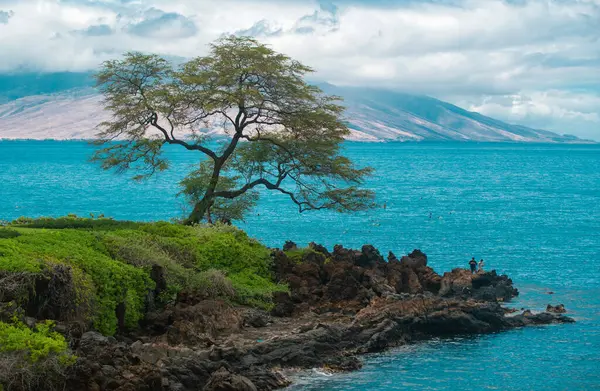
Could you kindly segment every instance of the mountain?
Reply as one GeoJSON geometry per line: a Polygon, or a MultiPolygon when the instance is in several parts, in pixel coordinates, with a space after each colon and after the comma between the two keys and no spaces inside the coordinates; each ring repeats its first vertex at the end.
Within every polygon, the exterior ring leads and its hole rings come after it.
{"type": "Polygon", "coordinates": [[[349,127],[353,130],[353,136],[360,139],[381,140],[416,141],[474,141],[497,142],[507,141],[520,142],[570,142],[583,141],[574,136],[563,136],[549,131],[532,129],[527,127],[509,124],[474,112],[470,112],[454,105],[426,96],[413,95],[378,89],[347,87],[339,87],[328,84],[319,85],[326,93],[340,96],[344,98],[349,127]]]}
{"type": "Polygon", "coordinates": [[[83,89],[59,94],[30,96],[9,102],[0,106],[0,138],[17,139],[90,139],[97,133],[96,126],[109,117],[101,107],[102,97],[94,90],[83,89]]]}
{"type": "MultiPolygon", "coordinates": [[[[333,86],[329,84],[319,84],[326,93],[342,96],[347,109],[344,115],[352,133],[349,139],[367,141],[446,141],[517,142],[585,142],[573,136],[563,136],[552,132],[508,124],[430,97],[413,95],[378,89],[333,86]]],[[[102,99],[92,87],[89,74],[67,74],[54,78],[43,76],[0,77],[0,138],[55,139],[81,139],[92,138],[96,132],[95,126],[110,116],[102,108],[102,99]]]]}
{"type": "Polygon", "coordinates": [[[93,75],[87,72],[70,72],[48,73],[30,73],[23,72],[11,74],[0,74],[0,104],[6,103],[14,100],[30,96],[49,94],[55,93],[67,90],[93,86],[94,82],[93,75]]]}

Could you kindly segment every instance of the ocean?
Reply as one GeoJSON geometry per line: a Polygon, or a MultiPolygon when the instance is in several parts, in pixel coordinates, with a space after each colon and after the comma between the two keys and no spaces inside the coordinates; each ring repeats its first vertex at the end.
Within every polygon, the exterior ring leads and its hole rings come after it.
{"type": "MultiPolygon", "coordinates": [[[[430,265],[440,272],[465,266],[472,256],[485,259],[487,269],[494,269],[511,277],[522,294],[510,305],[541,310],[549,303],[563,303],[578,323],[571,325],[532,327],[499,334],[438,340],[407,346],[382,354],[365,357],[365,369],[354,373],[329,376],[317,373],[300,375],[293,391],[375,390],[600,390],[600,145],[575,145],[447,143],[349,143],[345,144],[346,153],[360,165],[371,165],[377,172],[365,185],[377,192],[378,201],[388,207],[355,214],[338,214],[331,212],[298,213],[294,205],[281,195],[264,192],[258,208],[240,226],[267,245],[281,247],[287,239],[302,245],[312,241],[331,247],[338,242],[349,248],[373,243],[386,256],[389,250],[400,256],[418,247],[428,255],[430,265]]],[[[93,148],[84,142],[30,141],[0,141],[0,220],[11,220],[21,216],[58,216],[73,213],[84,216],[102,214],[119,219],[144,220],[166,220],[183,215],[186,207],[177,196],[178,182],[199,158],[192,153],[171,148],[172,170],[143,183],[132,182],[128,176],[103,171],[87,161],[93,148]]]]}

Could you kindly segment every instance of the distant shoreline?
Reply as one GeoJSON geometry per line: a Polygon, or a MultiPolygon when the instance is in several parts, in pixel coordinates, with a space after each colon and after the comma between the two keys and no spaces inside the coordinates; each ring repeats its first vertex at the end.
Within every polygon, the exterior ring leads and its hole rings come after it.
{"type": "MultiPolygon", "coordinates": [[[[596,145],[600,144],[600,141],[578,139],[570,141],[558,141],[554,142],[548,141],[524,141],[502,140],[495,141],[483,140],[396,140],[372,140],[350,139],[346,139],[345,142],[374,144],[375,143],[387,143],[418,144],[496,144],[519,145],[596,145]]],[[[47,138],[0,138],[0,142],[9,142],[40,141],[51,142],[86,142],[90,143],[98,139],[76,138],[67,138],[63,139],[47,138]]]]}

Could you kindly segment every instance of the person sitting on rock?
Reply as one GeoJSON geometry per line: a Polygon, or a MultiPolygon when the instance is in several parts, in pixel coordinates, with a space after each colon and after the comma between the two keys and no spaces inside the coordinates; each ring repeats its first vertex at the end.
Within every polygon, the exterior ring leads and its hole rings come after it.
{"type": "Polygon", "coordinates": [[[470,269],[472,274],[476,273],[477,269],[477,262],[474,257],[469,261],[470,269]]]}
{"type": "Polygon", "coordinates": [[[478,267],[478,272],[483,273],[484,261],[482,258],[479,262],[478,267]]]}

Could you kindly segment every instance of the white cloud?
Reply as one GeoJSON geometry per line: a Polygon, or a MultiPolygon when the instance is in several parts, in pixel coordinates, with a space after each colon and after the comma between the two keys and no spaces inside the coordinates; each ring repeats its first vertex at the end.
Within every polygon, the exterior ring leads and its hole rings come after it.
{"type": "Polygon", "coordinates": [[[134,35],[147,38],[158,39],[175,39],[193,37],[198,31],[194,21],[181,14],[174,12],[167,12],[154,8],[150,8],[143,14],[138,22],[130,24],[127,28],[127,32],[134,35]]]}
{"type": "MultiPolygon", "coordinates": [[[[539,123],[562,132],[577,133],[567,121],[576,121],[593,136],[600,109],[597,103],[600,87],[600,0],[477,0],[385,2],[379,5],[372,1],[326,1],[224,0],[148,0],[142,1],[88,0],[0,0],[0,8],[11,11],[11,18],[0,25],[0,71],[9,71],[23,67],[44,70],[82,70],[94,68],[103,60],[114,57],[127,50],[151,51],[173,56],[191,57],[205,53],[207,43],[226,33],[251,34],[318,70],[317,78],[334,83],[382,86],[442,97],[482,112],[531,125],[539,123]],[[519,103],[505,104],[505,96],[520,96],[519,103]]],[[[600,139],[600,130],[594,136],[600,139]]]]}
{"type": "Polygon", "coordinates": [[[561,133],[576,134],[580,136],[598,140],[600,133],[600,94],[561,91],[557,90],[551,90],[542,92],[527,91],[512,95],[498,96],[487,96],[480,98],[457,99],[456,103],[469,110],[479,112],[485,115],[515,123],[520,123],[534,128],[545,129],[561,133]]]}
{"type": "Polygon", "coordinates": [[[6,11],[0,10],[0,24],[8,24],[9,19],[14,15],[13,11],[6,11]]]}

